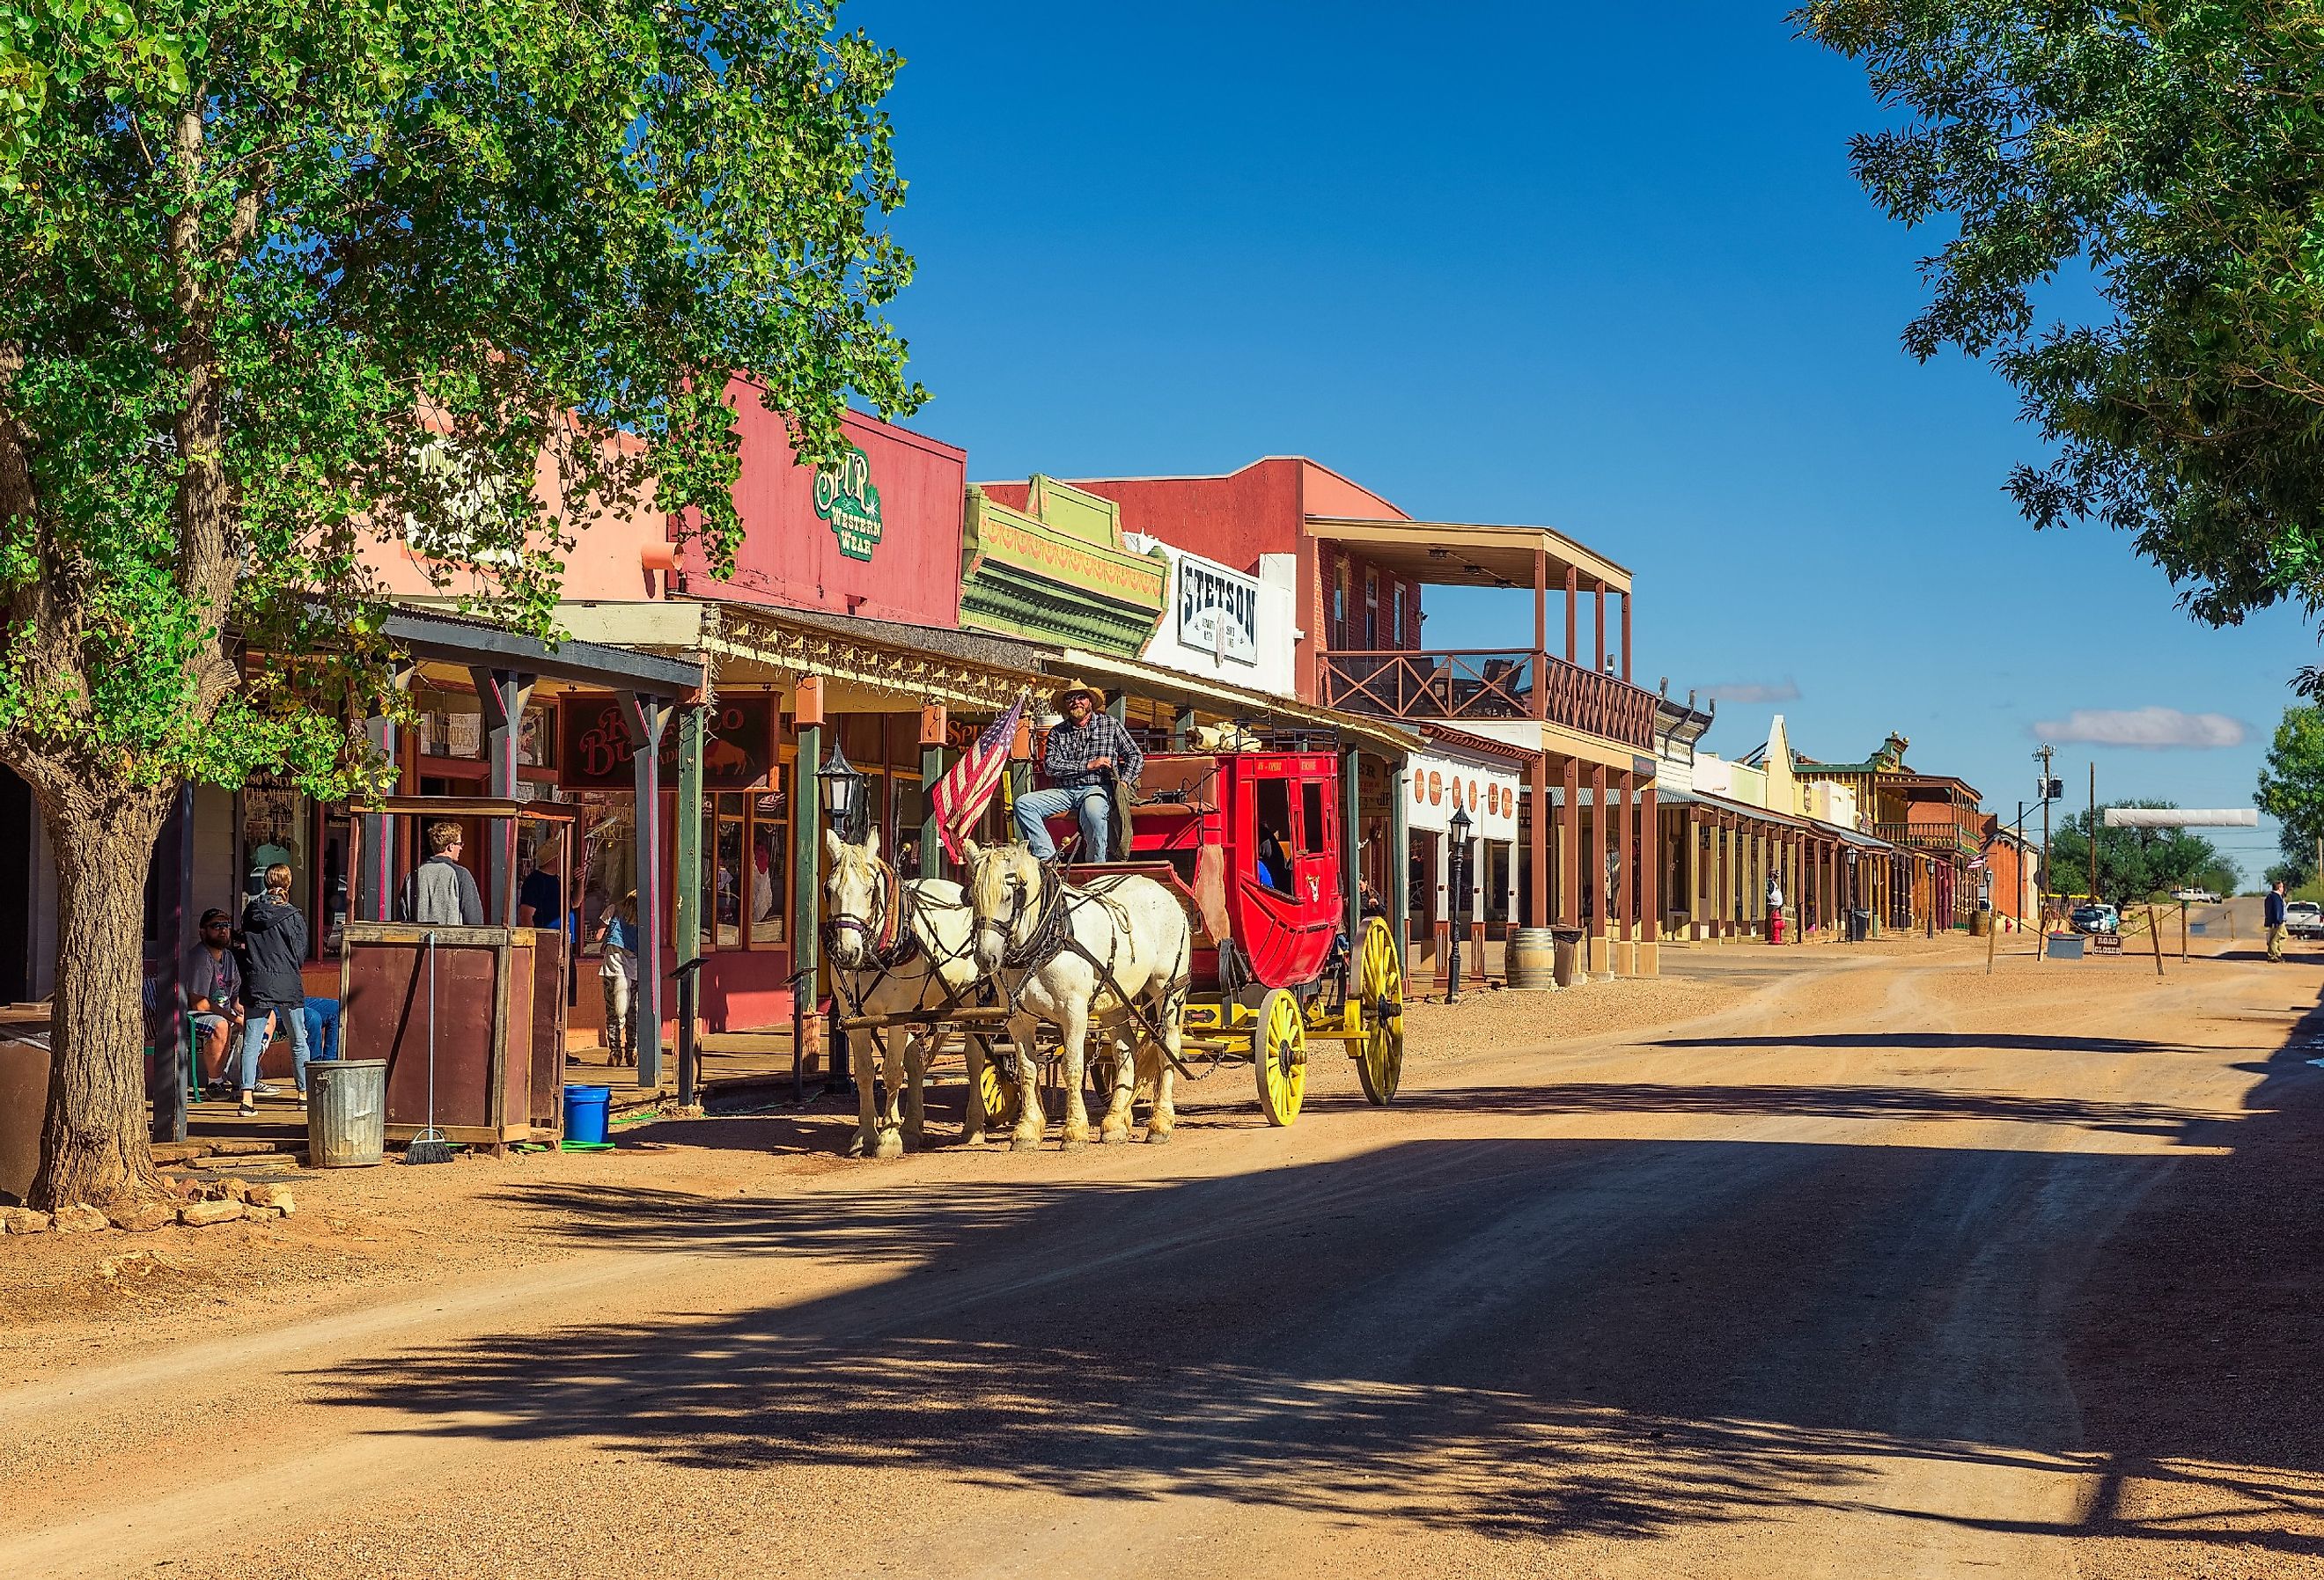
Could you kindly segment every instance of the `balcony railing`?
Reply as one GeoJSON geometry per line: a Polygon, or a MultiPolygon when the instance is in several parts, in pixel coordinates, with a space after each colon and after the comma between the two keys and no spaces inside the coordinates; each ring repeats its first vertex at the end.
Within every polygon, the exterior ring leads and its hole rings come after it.
{"type": "Polygon", "coordinates": [[[1655,694],[1625,681],[1532,650],[1391,651],[1330,651],[1320,656],[1320,698],[1325,706],[1404,720],[1485,721],[1539,718],[1649,752],[1654,744],[1655,694]]]}
{"type": "Polygon", "coordinates": [[[1895,845],[1956,853],[1964,852],[1973,854],[1979,846],[1979,841],[1972,833],[1956,825],[1932,822],[1907,823],[1883,822],[1874,824],[1872,830],[1875,836],[1895,845]]]}

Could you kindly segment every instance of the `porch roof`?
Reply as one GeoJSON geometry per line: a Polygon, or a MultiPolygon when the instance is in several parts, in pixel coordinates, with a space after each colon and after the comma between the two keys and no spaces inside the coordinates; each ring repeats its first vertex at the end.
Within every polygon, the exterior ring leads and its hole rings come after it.
{"type": "Polygon", "coordinates": [[[1551,529],[1536,526],[1476,524],[1385,518],[1354,518],[1310,515],[1305,518],[1307,533],[1318,540],[1342,543],[1360,550],[1366,559],[1418,584],[1497,587],[1532,592],[1536,552],[1547,559],[1551,588],[1562,591],[1566,568],[1574,568],[1584,589],[1604,588],[1628,596],[1631,580],[1629,570],[1551,529]]]}

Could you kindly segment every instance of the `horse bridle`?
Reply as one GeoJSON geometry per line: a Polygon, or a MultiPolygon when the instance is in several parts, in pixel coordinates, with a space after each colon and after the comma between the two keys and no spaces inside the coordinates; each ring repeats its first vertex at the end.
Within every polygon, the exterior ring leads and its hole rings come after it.
{"type": "Polygon", "coordinates": [[[917,929],[910,926],[911,894],[903,886],[899,873],[881,856],[871,856],[881,878],[875,888],[878,897],[878,918],[876,929],[869,918],[836,917],[826,919],[822,927],[827,949],[830,941],[844,931],[852,931],[862,938],[863,963],[857,970],[876,969],[887,972],[908,961],[921,947],[917,929]]]}

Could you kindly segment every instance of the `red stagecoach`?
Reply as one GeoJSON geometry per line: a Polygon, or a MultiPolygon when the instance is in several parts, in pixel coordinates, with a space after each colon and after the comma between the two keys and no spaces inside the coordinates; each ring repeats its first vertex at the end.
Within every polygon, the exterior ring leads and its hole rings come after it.
{"type": "MultiPolygon", "coordinates": [[[[1334,752],[1294,750],[1205,753],[1158,753],[1147,755],[1125,862],[1076,864],[1074,882],[1104,873],[1139,873],[1161,881],[1180,895],[1194,928],[1191,992],[1183,1025],[1187,1053],[1251,1058],[1260,1104],[1272,1124],[1292,1123],[1302,1103],[1308,1041],[1341,1040],[1357,1063],[1363,1090],[1374,1104],[1390,1101],[1400,1079],[1404,1039],[1400,957],[1384,919],[1367,915],[1352,940],[1346,938],[1354,874],[1344,872],[1341,769],[1334,752]]],[[[1056,820],[1060,837],[1073,832],[1069,815],[1056,820]]]]}

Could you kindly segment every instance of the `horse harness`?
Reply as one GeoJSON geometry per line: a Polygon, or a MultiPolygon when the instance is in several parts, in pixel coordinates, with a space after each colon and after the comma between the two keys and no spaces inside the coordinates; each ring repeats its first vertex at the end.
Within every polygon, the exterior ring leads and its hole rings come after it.
{"type": "Polygon", "coordinates": [[[884,983],[905,967],[925,957],[930,962],[929,975],[944,987],[945,997],[940,1010],[949,1011],[959,1003],[959,993],[943,980],[939,963],[921,935],[916,913],[925,902],[904,883],[898,870],[882,857],[873,856],[881,873],[879,918],[876,925],[850,916],[825,919],[821,929],[826,946],[842,930],[852,930],[865,937],[865,964],[853,971],[834,973],[834,989],[846,1001],[849,1016],[861,1015],[863,1004],[884,983]],[[860,993],[848,993],[842,979],[861,979],[867,971],[876,973],[860,993]]]}
{"type": "MultiPolygon", "coordinates": [[[[1041,895],[1037,923],[1021,944],[1011,942],[1001,956],[1002,968],[1020,973],[1016,988],[1007,991],[1008,1008],[1017,1012],[1023,988],[1033,974],[1063,954],[1072,953],[1091,965],[1102,986],[1108,989],[1153,1044],[1168,1055],[1168,1045],[1156,1021],[1120,984],[1114,969],[1120,958],[1120,942],[1130,928],[1127,911],[1101,893],[1065,884],[1050,864],[1041,864],[1041,895]],[[1078,902],[1094,904],[1107,910],[1118,925],[1108,928],[1109,954],[1102,961],[1079,939],[1070,927],[1069,907],[1078,902]]],[[[1028,899],[1020,889],[1006,920],[990,918],[979,920],[979,929],[996,929],[1012,939],[1028,899]]],[[[1174,1067],[1182,1074],[1190,1074],[1183,1061],[1171,1055],[1174,1067]]]]}

